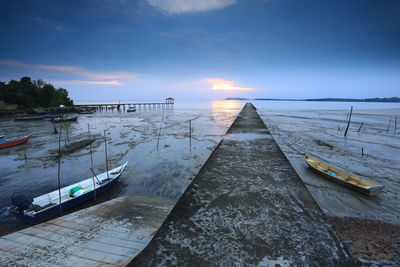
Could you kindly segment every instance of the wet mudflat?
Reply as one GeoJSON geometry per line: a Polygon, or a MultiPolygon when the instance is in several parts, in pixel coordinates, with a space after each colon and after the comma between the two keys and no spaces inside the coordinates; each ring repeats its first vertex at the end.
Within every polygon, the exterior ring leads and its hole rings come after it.
{"type": "Polygon", "coordinates": [[[395,128],[395,117],[399,123],[400,113],[400,105],[396,104],[346,103],[326,103],[327,106],[308,106],[288,108],[276,106],[272,109],[267,102],[256,104],[258,111],[277,142],[315,199],[326,215],[330,216],[329,222],[340,235],[355,258],[363,258],[360,262],[366,265],[371,264],[387,264],[387,260],[400,264],[399,236],[400,226],[400,197],[398,193],[400,189],[400,136],[399,125],[395,128]],[[384,192],[376,197],[369,197],[350,190],[332,182],[312,172],[307,166],[300,153],[301,150],[343,169],[385,186],[384,192]],[[347,136],[343,137],[351,104],[355,106],[347,136]]]}
{"type": "MultiPolygon", "coordinates": [[[[179,197],[206,160],[241,108],[242,103],[236,102],[215,101],[205,104],[193,105],[189,107],[176,105],[173,110],[144,110],[133,113],[110,111],[97,112],[89,115],[80,115],[77,123],[71,123],[68,132],[70,143],[88,139],[87,128],[89,124],[92,137],[94,141],[92,145],[94,168],[95,173],[105,172],[104,130],[106,130],[109,165],[111,169],[129,160],[129,165],[121,177],[120,183],[98,201],[102,201],[131,193],[137,193],[174,198],[179,197]],[[190,147],[188,120],[192,120],[192,138],[190,147]]],[[[58,135],[53,134],[53,126],[49,121],[15,122],[11,120],[2,120],[0,124],[1,131],[6,137],[21,136],[31,133],[33,137],[28,143],[7,149],[0,150],[0,209],[10,204],[10,197],[13,192],[18,191],[35,197],[57,189],[57,163],[58,135]]],[[[90,158],[89,145],[62,156],[61,173],[61,186],[65,186],[93,176],[90,171],[90,158]]],[[[10,217],[1,221],[0,230],[1,235],[17,230],[26,226],[10,217]]],[[[62,136],[62,146],[68,142],[65,127],[62,136]]]]}
{"type": "Polygon", "coordinates": [[[398,193],[400,189],[400,130],[394,133],[394,116],[400,118],[400,108],[396,109],[354,110],[348,133],[344,138],[344,133],[347,123],[346,115],[349,110],[271,110],[260,108],[259,112],[276,140],[319,204],[326,214],[330,216],[358,216],[382,220],[395,223],[400,221],[400,197],[398,193]],[[311,172],[302,157],[300,151],[313,155],[340,168],[385,186],[384,192],[376,197],[368,197],[336,184],[311,172]],[[391,116],[393,121],[387,133],[387,128],[391,116]],[[362,122],[364,124],[359,132],[362,122]]]}

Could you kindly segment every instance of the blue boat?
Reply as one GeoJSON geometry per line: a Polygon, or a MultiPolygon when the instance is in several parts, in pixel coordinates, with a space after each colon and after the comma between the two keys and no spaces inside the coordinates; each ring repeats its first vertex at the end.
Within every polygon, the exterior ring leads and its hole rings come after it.
{"type": "Polygon", "coordinates": [[[38,120],[42,120],[46,118],[46,115],[40,115],[42,116],[38,116],[24,117],[17,117],[13,119],[16,121],[27,121],[38,120]]]}
{"type": "Polygon", "coordinates": [[[71,185],[49,193],[37,197],[33,199],[29,199],[24,195],[20,193],[14,193],[12,197],[12,204],[18,207],[13,211],[16,218],[30,224],[36,224],[53,217],[60,215],[60,210],[64,212],[82,203],[92,199],[106,191],[116,183],[129,162],[126,163],[118,167],[93,177],[71,185]],[[61,191],[61,202],[59,195],[61,191]],[[61,203],[61,210],[60,207],[60,201],[61,203]]]}

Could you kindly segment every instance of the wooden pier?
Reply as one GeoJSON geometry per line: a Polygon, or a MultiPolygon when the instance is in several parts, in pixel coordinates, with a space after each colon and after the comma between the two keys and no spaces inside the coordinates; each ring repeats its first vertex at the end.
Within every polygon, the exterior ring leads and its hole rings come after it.
{"type": "Polygon", "coordinates": [[[114,199],[31,227],[0,237],[0,266],[119,266],[123,266],[146,246],[169,213],[176,201],[168,198],[133,194],[114,199]]]}
{"type": "Polygon", "coordinates": [[[165,102],[161,102],[139,103],[138,102],[132,103],[110,103],[82,104],[74,105],[74,107],[82,109],[91,110],[100,110],[98,111],[106,110],[104,111],[111,110],[126,111],[129,107],[133,107],[139,110],[165,109],[172,109],[174,104],[174,98],[170,97],[169,97],[165,99],[165,102]]]}

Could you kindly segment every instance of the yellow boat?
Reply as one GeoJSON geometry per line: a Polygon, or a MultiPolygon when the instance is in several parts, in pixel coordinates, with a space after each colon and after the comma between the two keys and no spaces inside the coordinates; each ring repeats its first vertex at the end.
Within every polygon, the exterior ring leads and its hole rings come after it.
{"type": "Polygon", "coordinates": [[[379,194],[383,191],[384,187],[383,185],[379,185],[355,175],[338,169],[314,157],[302,153],[308,166],[315,172],[327,178],[332,181],[342,185],[351,189],[369,196],[375,196],[379,194]]]}

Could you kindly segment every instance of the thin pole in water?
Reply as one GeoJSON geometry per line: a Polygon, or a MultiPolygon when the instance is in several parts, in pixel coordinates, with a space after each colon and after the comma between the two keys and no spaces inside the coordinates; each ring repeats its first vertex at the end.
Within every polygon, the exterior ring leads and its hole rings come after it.
{"type": "Polygon", "coordinates": [[[191,126],[191,120],[189,120],[189,132],[190,144],[190,148],[191,146],[192,133],[191,126]]]}
{"type": "Polygon", "coordinates": [[[397,126],[397,117],[395,117],[395,123],[394,130],[394,134],[396,134],[397,126]]]}
{"type": "Polygon", "coordinates": [[[345,131],[344,136],[346,136],[348,131],[351,119],[353,108],[353,106],[351,106],[351,108],[350,112],[347,126],[345,131]]]}
{"type": "MultiPolygon", "coordinates": [[[[92,150],[91,143],[92,143],[91,141],[90,128],[88,123],[88,128],[89,144],[90,155],[91,163],[91,170],[93,173],[94,175],[93,168],[93,163],[92,150]]],[[[94,193],[94,200],[96,203],[96,187],[95,178],[93,175],[93,185],[94,189],[93,187],[94,193]]]]}
{"type": "Polygon", "coordinates": [[[62,127],[62,123],[60,126],[59,140],[58,157],[58,186],[59,196],[59,200],[60,216],[62,215],[61,197],[61,188],[60,173],[61,155],[61,145],[62,127]]]}
{"type": "Polygon", "coordinates": [[[91,167],[93,170],[93,161],[92,152],[92,148],[91,143],[92,145],[90,130],[89,125],[88,123],[88,128],[89,144],[90,155],[91,161],[91,167]]]}
{"type": "Polygon", "coordinates": [[[388,135],[389,131],[392,118],[391,116],[388,124],[387,131],[386,131],[388,135]]]}
{"type": "Polygon", "coordinates": [[[362,122],[357,132],[359,133],[364,123],[365,122],[362,122]]]}
{"type": "Polygon", "coordinates": [[[106,130],[104,130],[105,147],[105,153],[106,161],[107,177],[109,180],[109,172],[108,161],[107,146],[106,130]]]}
{"type": "Polygon", "coordinates": [[[160,137],[163,121],[164,119],[164,111],[163,109],[162,119],[160,123],[159,131],[157,141],[157,148],[158,150],[160,137]]]}

